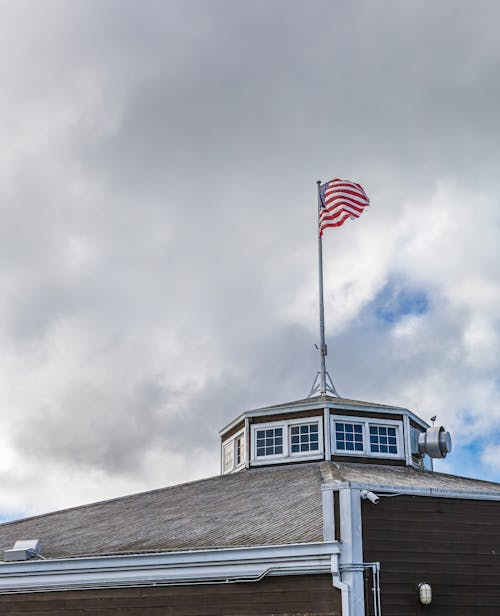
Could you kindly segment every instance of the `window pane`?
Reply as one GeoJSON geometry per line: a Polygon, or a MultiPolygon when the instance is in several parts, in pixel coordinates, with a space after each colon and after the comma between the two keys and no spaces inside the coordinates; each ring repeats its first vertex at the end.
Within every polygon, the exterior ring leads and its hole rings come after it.
{"type": "Polygon", "coordinates": [[[311,423],[309,424],[302,424],[298,426],[291,426],[290,431],[291,435],[291,453],[306,453],[312,451],[319,451],[319,423],[311,423]]]}
{"type": "Polygon", "coordinates": [[[369,425],[370,441],[370,451],[373,453],[379,453],[396,455],[398,454],[397,441],[397,428],[392,426],[385,426],[369,425]]]}
{"type": "Polygon", "coordinates": [[[358,423],[335,422],[335,446],[336,450],[345,451],[364,451],[363,438],[363,425],[358,423]]]}
{"type": "Polygon", "coordinates": [[[279,455],[283,455],[283,428],[279,427],[280,428],[268,428],[256,430],[256,456],[261,457],[279,455]]]}
{"type": "Polygon", "coordinates": [[[244,439],[242,435],[235,440],[235,464],[238,465],[242,464],[244,460],[244,439]]]}
{"type": "Polygon", "coordinates": [[[223,448],[223,467],[225,473],[233,469],[234,465],[234,443],[231,439],[231,441],[225,444],[223,448]]]}

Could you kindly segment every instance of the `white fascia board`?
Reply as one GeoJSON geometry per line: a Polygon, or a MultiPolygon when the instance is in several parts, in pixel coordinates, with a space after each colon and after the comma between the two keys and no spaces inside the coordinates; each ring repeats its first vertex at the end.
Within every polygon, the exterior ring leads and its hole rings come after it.
{"type": "Polygon", "coordinates": [[[326,406],[333,410],[352,410],[370,414],[373,413],[384,413],[396,415],[406,415],[419,425],[424,428],[430,427],[429,424],[416,415],[411,411],[405,408],[401,407],[366,406],[354,404],[344,404],[333,402],[327,402],[326,406]]]}
{"type": "Polygon", "coordinates": [[[353,410],[368,413],[384,413],[400,415],[406,415],[423,428],[427,429],[430,425],[408,409],[401,407],[392,407],[361,405],[353,403],[339,403],[332,401],[319,401],[297,405],[269,407],[245,411],[220,430],[218,435],[222,436],[228,431],[233,428],[246,418],[257,417],[286,413],[297,413],[310,410],[330,409],[335,410],[353,410]]]}
{"type": "Polygon", "coordinates": [[[180,584],[227,583],[241,581],[256,581],[267,575],[296,575],[330,573],[332,566],[332,558],[337,559],[340,551],[338,542],[314,543],[193,551],[93,557],[35,560],[12,563],[0,563],[0,594],[103,588],[176,585],[180,584]]]}
{"type": "Polygon", "coordinates": [[[236,425],[240,421],[245,418],[259,417],[268,416],[272,417],[274,415],[286,413],[298,413],[311,410],[318,411],[318,417],[323,415],[323,412],[326,407],[325,401],[320,403],[310,403],[299,406],[294,405],[287,407],[276,407],[246,411],[239,416],[236,420],[224,428],[219,432],[222,433],[228,430],[231,426],[236,425]]]}
{"type": "Polygon", "coordinates": [[[271,456],[260,458],[250,460],[250,467],[264,466],[288,464],[292,464],[302,462],[307,462],[323,460],[325,455],[321,452],[320,454],[308,455],[301,456],[297,455],[291,455],[286,457],[276,458],[271,456]]]}
{"type": "Polygon", "coordinates": [[[500,492],[454,490],[443,488],[434,488],[414,487],[380,484],[375,484],[367,482],[350,482],[342,483],[328,483],[322,484],[322,490],[337,490],[347,486],[356,489],[366,489],[378,493],[435,497],[462,499],[487,500],[500,501],[500,492]]]}
{"type": "Polygon", "coordinates": [[[285,413],[297,413],[305,411],[314,410],[318,410],[318,416],[322,415],[323,411],[326,407],[326,404],[323,400],[320,404],[316,403],[309,403],[299,406],[294,405],[283,407],[272,407],[261,409],[249,410],[242,413],[236,418],[220,430],[219,431],[219,436],[223,436],[227,432],[232,429],[241,422],[246,419],[254,417],[270,416],[285,413]]]}
{"type": "Polygon", "coordinates": [[[246,413],[241,413],[238,417],[233,420],[228,424],[221,429],[219,431],[219,436],[223,437],[222,436],[231,429],[232,429],[240,423],[244,421],[246,417],[246,413]]]}

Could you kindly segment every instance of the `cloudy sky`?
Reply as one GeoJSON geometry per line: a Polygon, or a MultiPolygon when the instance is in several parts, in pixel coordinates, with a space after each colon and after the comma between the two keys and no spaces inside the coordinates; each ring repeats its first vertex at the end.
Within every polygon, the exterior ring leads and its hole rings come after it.
{"type": "Polygon", "coordinates": [[[342,176],[362,183],[372,202],[362,217],[324,235],[326,314],[330,372],[341,396],[405,406],[427,419],[435,414],[454,436],[454,452],[438,469],[500,481],[500,118],[500,6],[496,0],[341,1],[331,0],[0,0],[0,486],[0,517],[6,519],[204,477],[218,473],[218,429],[244,409],[300,398],[308,393],[316,370],[317,315],[316,180],[342,176]]]}

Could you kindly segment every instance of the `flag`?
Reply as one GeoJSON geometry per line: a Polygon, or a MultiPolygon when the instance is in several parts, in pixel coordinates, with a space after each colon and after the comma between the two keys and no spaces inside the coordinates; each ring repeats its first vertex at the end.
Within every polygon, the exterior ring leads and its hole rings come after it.
{"type": "Polygon", "coordinates": [[[337,178],[320,185],[319,235],[322,235],[324,230],[329,227],[339,227],[349,218],[358,218],[369,203],[369,199],[361,185],[347,180],[342,180],[337,178]]]}

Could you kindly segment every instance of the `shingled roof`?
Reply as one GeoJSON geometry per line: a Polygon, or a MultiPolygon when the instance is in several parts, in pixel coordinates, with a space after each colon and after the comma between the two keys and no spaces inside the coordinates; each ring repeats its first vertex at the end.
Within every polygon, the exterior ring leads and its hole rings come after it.
{"type": "Polygon", "coordinates": [[[410,468],[349,463],[312,462],[304,464],[259,468],[133,495],[6,523],[0,525],[0,551],[11,548],[17,539],[39,539],[44,557],[50,558],[230,547],[302,543],[322,541],[321,483],[339,482],[395,490],[408,489],[447,490],[457,493],[498,495],[500,501],[500,484],[410,468]]]}
{"type": "Polygon", "coordinates": [[[221,476],[42,515],[0,525],[0,550],[11,548],[17,539],[39,539],[44,557],[63,557],[167,550],[179,550],[314,542],[322,540],[321,484],[322,480],[320,465],[314,464],[255,469],[234,474],[221,476]]]}

